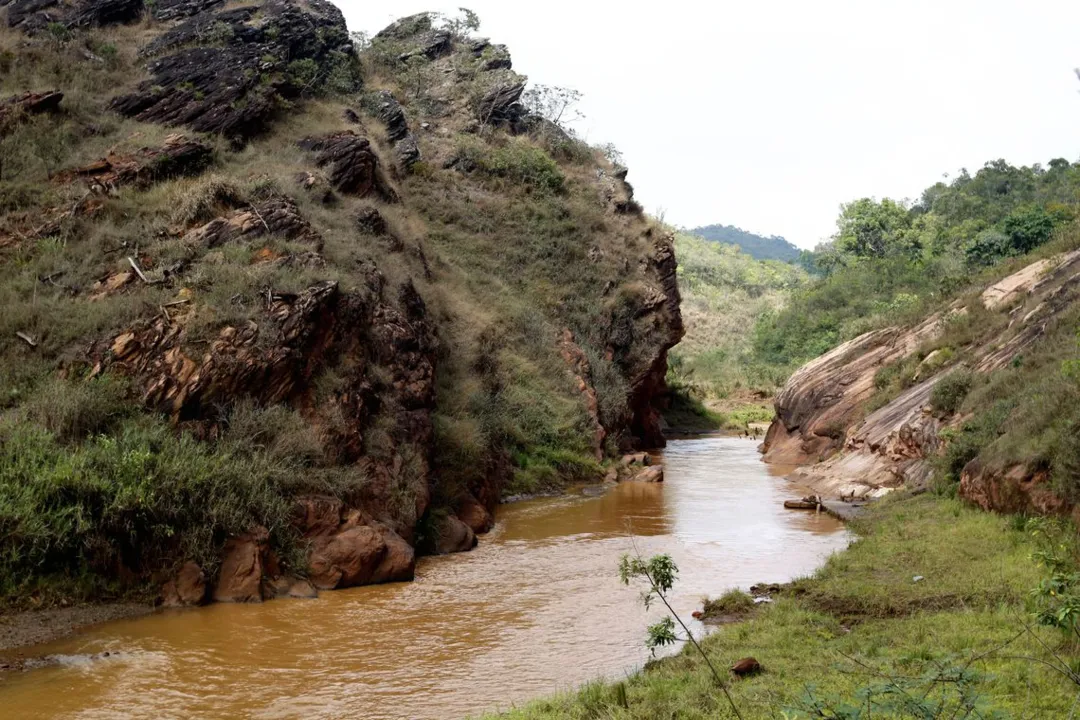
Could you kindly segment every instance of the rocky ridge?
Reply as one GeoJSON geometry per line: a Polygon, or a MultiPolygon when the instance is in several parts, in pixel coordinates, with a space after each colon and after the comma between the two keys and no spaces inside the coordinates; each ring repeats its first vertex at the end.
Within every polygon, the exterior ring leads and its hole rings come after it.
{"type": "MultiPolygon", "coordinates": [[[[917,382],[886,405],[866,414],[865,407],[875,391],[875,376],[881,368],[911,355],[921,346],[939,337],[950,317],[970,312],[961,300],[914,327],[876,330],[849,341],[798,369],[775,398],[777,415],[762,446],[765,462],[796,466],[790,476],[825,497],[851,499],[879,497],[900,488],[923,488],[932,475],[932,459],[943,449],[942,430],[957,426],[963,419],[934,413],[930,401],[934,386],[957,367],[935,367],[933,354],[927,356],[917,370],[917,382]]],[[[1080,298],[1080,250],[1038,261],[990,286],[975,300],[990,312],[1004,315],[1005,332],[968,349],[970,371],[985,375],[1006,367],[1041,339],[1055,319],[1080,298]]],[[[1048,489],[1046,473],[1029,467],[988,468],[973,460],[964,470],[960,485],[960,495],[987,509],[1007,511],[1063,512],[1071,508],[1048,489]]]]}
{"type": "MultiPolygon", "coordinates": [[[[448,136],[478,134],[485,126],[532,143],[537,128],[551,130],[520,103],[525,80],[514,73],[506,47],[453,36],[425,14],[400,21],[379,34],[400,49],[392,63],[433,62],[432,76],[465,63],[486,91],[460,97],[453,82],[430,87],[425,122],[416,121],[388,89],[355,96],[314,134],[293,139],[282,163],[292,184],[272,183],[252,195],[224,190],[196,214],[156,232],[162,248],[136,245],[89,287],[66,289],[72,302],[107,302],[151,291],[169,293],[138,320],[66,350],[59,372],[66,377],[123,376],[132,382],[142,406],[208,443],[220,437],[236,404],[283,405],[298,412],[320,438],[327,464],[351,468],[366,479],[361,492],[348,495],[297,494],[288,523],[305,549],[306,567],[290,567],[279,558],[269,530],[259,525],[221,539],[220,562],[211,576],[189,558],[177,557],[162,586],[162,603],[175,606],[215,601],[248,602],[279,596],[308,597],[319,590],[412,579],[417,551],[444,553],[469,550],[494,523],[493,514],[514,467],[508,449],[494,442],[451,496],[436,448],[439,365],[447,364],[445,292],[448,259],[430,262],[408,179],[424,159],[472,183],[475,170],[460,164],[448,136]],[[267,285],[238,292],[227,301],[247,319],[214,323],[208,336],[206,318],[220,315],[198,283],[204,268],[250,245],[250,268],[270,266],[314,278],[301,288],[267,285]],[[372,237],[380,250],[370,257],[350,257],[348,282],[332,279],[342,254],[341,226],[350,245],[372,237]],[[307,204],[307,196],[347,220],[337,226],[307,204]]],[[[138,49],[151,79],[118,90],[107,106],[120,116],[177,129],[163,144],[126,152],[118,147],[99,160],[62,169],[50,182],[81,199],[73,205],[35,216],[8,214],[0,227],[0,247],[54,235],[73,222],[87,227],[131,194],[226,171],[236,154],[305,109],[308,99],[361,89],[359,67],[340,10],[321,0],[277,0],[237,7],[212,0],[163,0],[152,7],[158,33],[138,49]]],[[[673,241],[641,218],[624,170],[590,166],[581,172],[590,184],[576,188],[624,245],[588,249],[589,262],[610,274],[595,290],[596,302],[613,304],[604,323],[589,329],[587,341],[602,352],[588,355],[580,328],[552,334],[546,344],[571,379],[587,422],[590,452],[597,463],[632,449],[664,444],[658,408],[664,397],[667,351],[682,335],[673,241]],[[624,409],[606,415],[596,362],[614,367],[625,383],[624,409]],[[625,283],[633,289],[615,305],[616,288],[625,283]]],[[[143,14],[143,3],[90,1],[70,3],[11,0],[4,5],[8,25],[34,36],[54,23],[78,28],[134,21],[143,14]]],[[[48,93],[16,96],[0,102],[0,130],[32,115],[62,113],[63,87],[48,93]]],[[[160,567],[131,565],[125,575],[162,577],[160,567]]],[[[662,480],[659,468],[648,468],[639,479],[662,480]]]]}

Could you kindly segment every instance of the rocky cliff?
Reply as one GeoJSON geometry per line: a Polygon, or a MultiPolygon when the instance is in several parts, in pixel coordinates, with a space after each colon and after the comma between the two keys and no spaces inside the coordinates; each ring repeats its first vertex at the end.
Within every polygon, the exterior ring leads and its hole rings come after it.
{"type": "MultiPolygon", "coordinates": [[[[878,497],[899,488],[924,488],[949,451],[960,467],[959,494],[985,508],[1010,511],[1059,512],[1072,505],[1051,488],[1046,462],[1022,461],[1016,449],[1007,446],[1008,425],[1024,410],[1013,396],[1025,394],[1021,372],[1044,372],[1050,378],[1060,376],[1061,360],[1049,350],[1070,345],[1080,287],[1080,251],[1072,251],[1035,262],[976,293],[971,294],[913,326],[876,330],[849,341],[798,369],[775,399],[776,416],[762,448],[766,462],[793,465],[792,477],[825,496],[840,498],[878,497]],[[963,446],[972,427],[997,400],[1008,402],[994,431],[965,457],[963,446]],[[972,387],[976,402],[968,408],[949,399],[950,393],[962,400],[972,387]],[[903,381],[891,395],[884,389],[897,374],[903,381]],[[934,393],[940,383],[951,384],[934,393]]],[[[1053,414],[1051,403],[1044,403],[1043,412],[1053,414]]]]}
{"type": "MultiPolygon", "coordinates": [[[[362,47],[353,44],[339,9],[322,0],[272,0],[236,3],[196,0],[48,2],[5,0],[0,112],[0,235],[6,306],[12,309],[1,338],[5,423],[32,422],[44,387],[58,378],[77,396],[111,377],[131,388],[126,400],[211,448],[232,433],[234,408],[286,408],[316,446],[294,455],[314,474],[345,470],[351,484],[300,482],[282,498],[290,516],[220,520],[208,506],[204,525],[171,530],[208,539],[200,557],[188,557],[185,541],[147,551],[148,539],[88,528],[94,558],[50,556],[48,572],[92,571],[136,583],[168,575],[167,603],[238,600],[411,578],[415,551],[452,552],[472,548],[504,492],[549,489],[573,477],[600,476],[605,457],[664,442],[659,423],[668,351],[683,335],[672,239],[643,217],[623,169],[521,104],[526,79],[513,71],[509,51],[429,13],[399,20],[362,47]]],[[[13,538],[46,507],[32,503],[0,519],[13,538]]],[[[64,438],[59,456],[78,456],[87,431],[64,438]]],[[[116,412],[96,424],[114,433],[116,412]]]]}

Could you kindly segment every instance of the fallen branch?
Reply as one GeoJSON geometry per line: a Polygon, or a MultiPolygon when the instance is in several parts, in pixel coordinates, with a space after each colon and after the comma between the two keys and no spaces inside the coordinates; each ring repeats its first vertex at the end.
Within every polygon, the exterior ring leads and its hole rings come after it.
{"type": "Polygon", "coordinates": [[[144,283],[148,284],[152,284],[150,280],[146,276],[137,263],[133,257],[129,256],[128,255],[127,260],[138,276],[144,283]]]}
{"type": "Polygon", "coordinates": [[[20,331],[14,332],[17,337],[25,342],[32,348],[36,348],[38,344],[32,337],[20,331]]]}
{"type": "Polygon", "coordinates": [[[169,324],[173,323],[170,316],[164,305],[159,306],[159,307],[164,318],[167,323],[169,324]]]}
{"type": "Polygon", "coordinates": [[[249,205],[258,218],[262,223],[268,234],[272,234],[270,227],[265,220],[262,215],[254,204],[249,205]]]}
{"type": "Polygon", "coordinates": [[[166,303],[162,306],[166,308],[187,304],[191,302],[191,299],[182,299],[166,303]]]}

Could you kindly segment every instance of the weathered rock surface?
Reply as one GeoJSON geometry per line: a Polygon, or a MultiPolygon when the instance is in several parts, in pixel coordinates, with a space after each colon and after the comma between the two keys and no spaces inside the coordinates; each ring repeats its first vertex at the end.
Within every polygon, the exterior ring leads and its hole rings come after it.
{"type": "MultiPolygon", "coordinates": [[[[798,369],[776,397],[777,419],[772,423],[762,448],[767,463],[798,465],[790,477],[825,497],[855,499],[878,497],[899,488],[923,487],[932,476],[932,460],[942,447],[941,432],[949,420],[931,412],[930,401],[935,384],[955,368],[938,368],[924,359],[917,376],[922,380],[887,404],[862,418],[862,408],[874,393],[874,377],[879,369],[906,357],[940,332],[941,318],[935,315],[910,330],[892,328],[870,332],[846,343],[798,369]]],[[[1004,367],[1044,334],[1049,323],[1080,299],[1080,252],[1075,251],[1034,263],[989,287],[979,299],[988,309],[1008,314],[1008,328],[989,343],[970,349],[975,372],[988,373],[1004,367]]],[[[1044,473],[1021,467],[989,468],[973,463],[963,470],[960,494],[986,509],[1048,513],[1068,512],[1069,508],[1051,494],[1044,473]]],[[[956,305],[949,313],[966,313],[966,308],[956,305]]]]}
{"type": "Polygon", "coordinates": [[[469,495],[460,503],[457,513],[458,518],[476,534],[482,534],[490,531],[494,524],[494,515],[473,496],[469,495]]]}
{"type": "Polygon", "coordinates": [[[49,91],[40,93],[29,92],[8,98],[0,102],[0,138],[8,132],[16,125],[29,116],[56,112],[64,96],[62,92],[56,91],[49,91]]]}
{"type": "Polygon", "coordinates": [[[184,564],[177,573],[175,577],[166,582],[162,589],[162,605],[166,607],[180,607],[201,605],[206,600],[208,588],[205,575],[202,570],[196,563],[189,561],[184,564]]]}
{"type": "Polygon", "coordinates": [[[316,162],[319,166],[327,168],[330,182],[340,192],[363,197],[373,193],[387,201],[397,200],[397,195],[383,176],[377,155],[367,139],[348,131],[319,138],[308,138],[300,142],[300,147],[317,153],[316,162]]]}
{"type": "Polygon", "coordinates": [[[70,182],[78,180],[86,183],[91,191],[101,194],[114,192],[122,186],[133,185],[145,185],[172,177],[191,176],[201,173],[213,162],[213,149],[204,143],[190,140],[181,135],[174,135],[167,138],[164,146],[157,148],[144,148],[133,155],[111,154],[100,160],[85,166],[63,171],[54,178],[58,182],[70,182]]]}
{"type": "Polygon", "coordinates": [[[477,106],[477,118],[482,124],[499,126],[504,125],[514,128],[526,116],[527,111],[520,101],[525,89],[525,82],[515,80],[495,85],[482,96],[477,106]]]}
{"type": "Polygon", "coordinates": [[[247,239],[268,235],[276,235],[292,241],[310,244],[314,251],[321,252],[322,238],[302,216],[294,200],[283,196],[277,196],[233,211],[185,234],[184,239],[185,243],[206,248],[215,248],[242,238],[247,239]]]}
{"type": "Polygon", "coordinates": [[[7,7],[7,22],[9,27],[22,29],[31,32],[40,31],[52,24],[58,24],[68,28],[99,26],[132,22],[140,18],[144,8],[144,0],[76,0],[72,2],[62,2],[62,0],[9,0],[0,3],[0,7],[7,7]]]}
{"type": "Polygon", "coordinates": [[[474,532],[464,521],[450,514],[442,520],[438,528],[435,539],[435,553],[442,555],[468,551],[475,547],[478,541],[474,532]]]}
{"type": "Polygon", "coordinates": [[[147,64],[152,78],[140,85],[137,92],[115,98],[111,106],[121,114],[146,121],[188,125],[196,130],[243,140],[265,131],[283,100],[299,97],[304,89],[290,70],[297,62],[310,61],[322,72],[328,72],[332,65],[349,67],[353,51],[341,10],[326,0],[269,0],[257,8],[218,9],[217,4],[205,3],[187,7],[169,6],[175,17],[186,13],[194,16],[157,39],[146,48],[148,55],[176,50],[147,64]]]}
{"type": "Polygon", "coordinates": [[[593,382],[591,364],[582,349],[576,344],[573,333],[568,329],[564,329],[559,342],[559,351],[564,361],[570,369],[577,383],[578,390],[584,399],[591,426],[591,445],[594,456],[599,462],[604,456],[604,442],[607,434],[600,420],[598,397],[593,382]]]}
{"type": "Polygon", "coordinates": [[[667,351],[682,339],[684,333],[676,271],[677,265],[671,236],[658,235],[652,238],[652,250],[644,265],[644,274],[654,284],[639,308],[634,322],[628,322],[625,318],[614,323],[611,332],[612,342],[608,349],[608,355],[622,366],[631,383],[630,409],[631,415],[629,427],[636,446],[646,448],[665,446],[661,413],[666,397],[667,351]],[[654,348],[654,354],[639,357],[631,351],[637,345],[654,348]]]}
{"type": "Polygon", "coordinates": [[[267,551],[268,532],[263,528],[257,528],[251,532],[228,540],[223,551],[221,568],[213,592],[214,602],[228,602],[241,603],[262,601],[262,582],[265,558],[267,551]]]}
{"type": "Polygon", "coordinates": [[[390,92],[384,90],[378,92],[373,100],[376,116],[383,122],[387,129],[387,136],[394,148],[398,166],[402,170],[407,172],[421,159],[421,155],[417,139],[410,129],[403,108],[390,92]]]}

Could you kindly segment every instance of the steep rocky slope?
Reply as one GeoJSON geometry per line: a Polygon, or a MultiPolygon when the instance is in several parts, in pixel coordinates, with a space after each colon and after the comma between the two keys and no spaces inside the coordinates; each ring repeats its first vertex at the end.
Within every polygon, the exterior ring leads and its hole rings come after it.
{"type": "Polygon", "coordinates": [[[412,577],[414,549],[447,553],[471,548],[504,493],[553,489],[569,479],[601,476],[604,457],[663,443],[659,415],[669,350],[683,335],[672,239],[642,216],[623,169],[521,105],[526,79],[513,71],[509,51],[428,14],[398,20],[358,53],[337,8],[323,0],[56,2],[6,0],[0,6],[0,246],[5,317],[0,323],[0,380],[3,406],[0,520],[8,600],[54,585],[69,593],[77,577],[104,577],[112,591],[166,579],[165,601],[245,600],[412,577]],[[205,474],[163,464],[168,451],[190,468],[207,463],[205,474]]]}
{"type": "Polygon", "coordinates": [[[1047,415],[1046,422],[1062,420],[1048,389],[1056,384],[1061,399],[1067,402],[1074,390],[1068,378],[1062,378],[1062,361],[1075,347],[1077,301],[1080,296],[1080,251],[1073,250],[1034,262],[982,290],[958,300],[915,326],[877,330],[851,340],[799,369],[775,398],[777,416],[762,447],[766,462],[798,465],[792,476],[825,496],[852,498],[877,497],[901,487],[924,487],[941,463],[952,463],[959,472],[959,494],[989,510],[1057,512],[1070,510],[1069,485],[1073,480],[1066,466],[1050,471],[1053,455],[1070,447],[1057,436],[1044,447],[1029,449],[1050,436],[1048,425],[1022,431],[1025,413],[1047,415]],[[996,418],[993,429],[975,444],[972,438],[991,414],[996,418]],[[904,381],[891,395],[884,389],[898,373],[904,381]]]}

